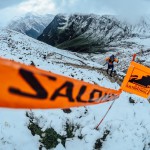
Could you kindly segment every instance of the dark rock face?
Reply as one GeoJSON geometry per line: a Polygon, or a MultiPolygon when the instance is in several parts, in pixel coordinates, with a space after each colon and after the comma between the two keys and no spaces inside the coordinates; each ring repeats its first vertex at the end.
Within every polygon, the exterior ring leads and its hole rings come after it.
{"type": "Polygon", "coordinates": [[[48,44],[55,46],[59,43],[64,41],[68,39],[65,39],[65,36],[64,38],[62,34],[61,36],[58,35],[62,33],[59,33],[59,28],[63,27],[63,26],[66,22],[65,18],[66,17],[62,16],[58,15],[60,16],[56,16],[53,20],[46,28],[43,32],[38,38],[38,40],[40,40],[48,44]]]}
{"type": "Polygon", "coordinates": [[[92,15],[84,15],[76,14],[69,16],[68,16],[60,14],[56,16],[53,20],[46,28],[43,32],[37,39],[53,46],[63,49],[71,50],[77,52],[94,52],[102,50],[105,48],[115,44],[115,42],[125,39],[131,36],[133,36],[130,31],[129,27],[125,24],[122,23],[112,16],[99,16],[91,14],[92,15]]]}

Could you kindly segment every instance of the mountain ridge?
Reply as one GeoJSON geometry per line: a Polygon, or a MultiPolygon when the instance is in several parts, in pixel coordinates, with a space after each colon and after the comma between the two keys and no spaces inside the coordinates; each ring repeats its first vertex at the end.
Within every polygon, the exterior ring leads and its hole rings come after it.
{"type": "Polygon", "coordinates": [[[100,50],[106,49],[109,47],[114,47],[118,46],[118,44],[123,46],[122,43],[123,40],[134,37],[138,37],[149,38],[150,32],[150,30],[143,20],[139,24],[133,25],[123,21],[120,21],[117,17],[109,15],[102,15],[102,16],[91,14],[81,15],[83,14],[73,14],[69,16],[64,14],[59,14],[54,17],[53,21],[49,24],[43,32],[37,39],[53,46],[55,46],[62,49],[65,49],[77,52],[96,52],[100,50]],[[142,25],[145,27],[142,31],[140,28],[142,25]],[[148,35],[144,32],[149,30],[148,35]]]}

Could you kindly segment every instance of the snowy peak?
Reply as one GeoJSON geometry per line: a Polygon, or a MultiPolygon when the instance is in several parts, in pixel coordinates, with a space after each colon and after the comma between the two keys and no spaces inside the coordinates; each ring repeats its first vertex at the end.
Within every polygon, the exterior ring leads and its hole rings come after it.
{"type": "Polygon", "coordinates": [[[9,29],[17,31],[27,35],[31,37],[36,38],[41,34],[46,27],[52,20],[54,16],[50,14],[43,15],[39,15],[30,13],[27,13],[26,15],[19,18],[14,19],[16,20],[11,21],[11,23],[6,27],[9,29]]]}

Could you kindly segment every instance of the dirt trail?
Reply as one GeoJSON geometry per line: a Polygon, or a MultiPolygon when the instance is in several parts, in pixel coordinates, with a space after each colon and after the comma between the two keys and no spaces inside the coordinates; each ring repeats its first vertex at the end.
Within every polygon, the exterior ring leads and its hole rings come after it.
{"type": "Polygon", "coordinates": [[[86,65],[82,65],[81,63],[81,65],[70,63],[62,63],[67,66],[72,66],[76,68],[80,68],[85,69],[98,71],[96,72],[101,73],[105,76],[112,82],[114,82],[112,83],[116,82],[120,85],[121,85],[124,78],[124,76],[117,74],[113,77],[109,77],[111,76],[107,74],[106,70],[102,68],[94,67],[86,65]]]}

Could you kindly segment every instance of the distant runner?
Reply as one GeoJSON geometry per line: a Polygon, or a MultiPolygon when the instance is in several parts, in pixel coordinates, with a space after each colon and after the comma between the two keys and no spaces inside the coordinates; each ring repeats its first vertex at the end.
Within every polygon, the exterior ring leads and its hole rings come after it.
{"type": "Polygon", "coordinates": [[[106,62],[108,63],[107,74],[108,74],[110,68],[111,70],[110,75],[112,78],[112,74],[114,71],[114,64],[112,63],[117,62],[118,64],[119,60],[113,55],[109,56],[111,57],[106,58],[106,62]]]}

